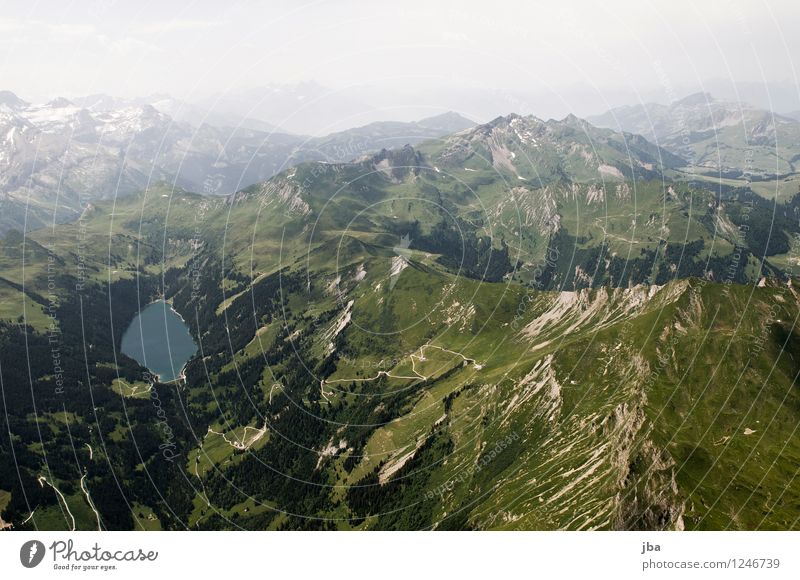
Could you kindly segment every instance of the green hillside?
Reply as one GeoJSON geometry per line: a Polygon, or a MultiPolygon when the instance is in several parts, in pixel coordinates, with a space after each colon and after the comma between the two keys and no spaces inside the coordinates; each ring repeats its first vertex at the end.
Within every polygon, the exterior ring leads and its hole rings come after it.
{"type": "Polygon", "coordinates": [[[665,180],[677,159],[640,138],[595,128],[579,120],[548,121],[512,116],[422,146],[385,150],[352,163],[304,163],[223,200],[158,185],[136,196],[94,204],[77,223],[4,238],[0,268],[0,345],[4,399],[1,428],[13,436],[0,442],[0,517],[18,529],[601,529],[797,529],[799,439],[796,435],[800,344],[794,328],[800,309],[794,273],[799,197],[774,205],[744,187],[713,191],[665,180]],[[179,384],[151,384],[146,369],[119,352],[122,333],[139,309],[158,296],[167,299],[186,321],[199,348],[179,384]],[[21,319],[13,306],[26,305],[21,319]]]}

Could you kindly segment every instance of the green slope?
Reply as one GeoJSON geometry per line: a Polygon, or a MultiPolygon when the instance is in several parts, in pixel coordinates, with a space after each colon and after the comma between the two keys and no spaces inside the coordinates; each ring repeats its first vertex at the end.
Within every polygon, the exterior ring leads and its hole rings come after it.
{"type": "Polygon", "coordinates": [[[27,325],[9,316],[0,323],[4,416],[0,489],[7,492],[2,519],[24,529],[78,527],[102,528],[171,529],[726,529],[796,529],[798,444],[795,329],[800,299],[791,281],[797,203],[771,205],[745,190],[711,192],[661,180],[656,148],[570,119],[555,123],[512,117],[415,149],[406,146],[347,164],[306,163],[223,200],[158,186],[137,196],[94,205],[78,223],[6,238],[2,264],[3,292],[31,307],[27,325]],[[159,295],[167,298],[184,318],[200,348],[181,385],[146,385],[146,370],[118,352],[121,333],[140,307],[159,295]],[[53,343],[44,323],[56,321],[60,375],[54,374],[53,343]],[[531,160],[541,183],[516,160],[525,152],[531,160]],[[41,317],[52,302],[54,319],[41,317]]]}

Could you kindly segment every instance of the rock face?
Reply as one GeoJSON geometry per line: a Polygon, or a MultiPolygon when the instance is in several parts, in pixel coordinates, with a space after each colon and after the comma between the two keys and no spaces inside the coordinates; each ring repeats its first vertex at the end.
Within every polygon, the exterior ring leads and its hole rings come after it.
{"type": "Polygon", "coordinates": [[[517,180],[530,181],[536,187],[560,181],[579,183],[603,180],[617,181],[633,176],[652,177],[669,168],[684,164],[682,160],[668,152],[653,145],[641,137],[598,128],[572,115],[562,120],[542,120],[535,117],[512,114],[505,117],[499,117],[491,122],[453,135],[445,141],[438,156],[433,159],[438,166],[463,167],[477,170],[491,168],[517,180]]]}
{"type": "Polygon", "coordinates": [[[409,176],[417,175],[421,169],[427,166],[421,154],[409,145],[396,150],[389,150],[383,149],[379,153],[372,157],[372,162],[375,169],[382,172],[395,183],[400,183],[409,176]]]}

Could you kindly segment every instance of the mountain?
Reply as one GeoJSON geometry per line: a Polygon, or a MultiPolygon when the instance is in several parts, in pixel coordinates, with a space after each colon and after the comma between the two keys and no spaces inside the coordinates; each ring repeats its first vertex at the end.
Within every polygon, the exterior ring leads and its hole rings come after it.
{"type": "Polygon", "coordinates": [[[122,98],[100,93],[72,99],[75,103],[92,111],[111,111],[119,109],[149,105],[179,123],[186,123],[195,127],[199,127],[205,124],[220,127],[243,127],[269,133],[287,133],[276,126],[261,120],[226,112],[204,108],[173,97],[167,94],[155,94],[144,97],[134,98],[122,98]]]}
{"type": "Polygon", "coordinates": [[[474,122],[455,112],[450,111],[445,113],[422,119],[417,124],[426,129],[437,132],[441,135],[446,135],[464,130],[475,126],[474,122]]]}
{"type": "Polygon", "coordinates": [[[675,90],[679,94],[693,94],[699,91],[713,94],[716,98],[725,101],[748,103],[760,109],[773,111],[777,113],[799,109],[800,102],[796,84],[789,81],[738,81],[729,77],[725,78],[704,79],[699,88],[693,88],[689,85],[677,86],[675,90]]]}
{"type": "Polygon", "coordinates": [[[81,206],[81,198],[94,199],[140,188],[151,178],[165,178],[167,173],[152,165],[161,140],[176,140],[178,135],[169,120],[150,107],[143,107],[93,114],[64,99],[57,99],[43,105],[0,106],[0,131],[4,136],[0,149],[0,191],[4,196],[3,230],[25,224],[32,229],[54,220],[59,221],[77,217],[81,206]],[[21,220],[15,212],[23,214],[21,220]]]}
{"type": "Polygon", "coordinates": [[[320,136],[349,129],[354,126],[366,124],[373,121],[374,108],[354,97],[311,81],[294,84],[273,84],[222,93],[198,101],[197,105],[205,109],[256,119],[267,122],[289,132],[302,135],[320,136]]]}
{"type": "MultiPolygon", "coordinates": [[[[363,101],[364,87],[351,87],[340,90],[335,90],[312,81],[293,84],[272,84],[219,94],[199,100],[195,105],[182,105],[189,108],[195,107],[214,115],[247,118],[249,127],[256,120],[280,127],[283,132],[320,137],[349,130],[354,127],[392,122],[396,119],[418,118],[424,115],[430,115],[431,107],[423,108],[389,103],[379,106],[363,101]]],[[[425,127],[437,132],[437,137],[464,128],[463,116],[450,112],[428,118],[431,124],[425,127]]],[[[459,103],[454,99],[439,100],[432,98],[430,102],[459,103]]]]}
{"type": "Polygon", "coordinates": [[[799,233],[800,198],[776,205],[743,188],[708,189],[667,179],[676,157],[637,136],[601,129],[575,118],[548,121],[511,115],[433,141],[361,155],[353,161],[305,161],[228,196],[199,195],[161,183],[120,199],[92,202],[79,221],[29,233],[9,232],[0,246],[0,374],[3,386],[0,432],[11,434],[0,453],[0,517],[18,529],[790,529],[797,526],[798,486],[786,485],[796,473],[800,442],[795,431],[800,345],[794,325],[800,306],[790,241],[799,233]],[[163,297],[180,313],[199,347],[178,383],[162,384],[120,350],[121,334],[142,306],[163,297]]]}
{"type": "Polygon", "coordinates": [[[304,143],[303,149],[309,151],[313,150],[319,152],[323,158],[332,161],[349,161],[359,156],[376,150],[397,148],[408,144],[413,145],[425,141],[439,138],[475,126],[474,122],[453,112],[426,118],[416,122],[378,122],[317,138],[310,139],[304,143]]]}
{"type": "Polygon", "coordinates": [[[697,93],[667,105],[653,103],[615,108],[603,115],[588,118],[595,125],[639,134],[684,159],[687,166],[702,174],[734,178],[767,179],[782,178],[797,172],[797,150],[800,145],[800,121],[741,103],[718,101],[707,93],[697,93]]]}
{"type": "Polygon", "coordinates": [[[488,162],[495,171],[505,172],[522,181],[535,181],[540,184],[561,180],[580,183],[595,180],[621,180],[635,176],[652,178],[669,168],[679,165],[682,160],[637,136],[598,128],[572,114],[561,120],[543,121],[533,116],[510,115],[450,137],[437,150],[431,152],[433,159],[444,166],[476,170],[485,170],[488,162]]]}
{"type": "Polygon", "coordinates": [[[4,106],[13,110],[20,109],[28,106],[29,104],[15,95],[15,94],[11,92],[3,89],[0,93],[0,106],[4,106]]]}
{"type": "MultiPolygon", "coordinates": [[[[161,180],[172,181],[179,187],[207,193],[227,194],[269,178],[278,172],[299,162],[312,159],[346,161],[368,152],[442,136],[453,128],[469,126],[470,122],[453,114],[412,123],[389,123],[372,125],[318,139],[266,131],[245,125],[216,126],[206,122],[196,126],[177,121],[154,106],[164,107],[167,97],[155,96],[153,105],[101,95],[83,97],[75,101],[57,99],[42,105],[30,105],[6,91],[0,97],[0,135],[6,136],[0,143],[0,194],[3,198],[0,232],[16,229],[32,229],[77,218],[89,202],[133,193],[161,180]]],[[[182,105],[173,103],[175,112],[182,112],[182,105]]],[[[209,119],[197,112],[197,119],[209,119]]]]}

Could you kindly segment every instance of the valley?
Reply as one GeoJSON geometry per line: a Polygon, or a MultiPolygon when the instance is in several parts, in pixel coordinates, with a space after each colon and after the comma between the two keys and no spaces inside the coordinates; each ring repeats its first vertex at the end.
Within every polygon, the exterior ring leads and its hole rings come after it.
{"type": "Polygon", "coordinates": [[[389,147],[347,162],[304,161],[227,196],[208,196],[162,181],[126,196],[93,201],[77,221],[4,236],[0,276],[5,299],[24,309],[22,318],[0,308],[4,431],[13,435],[2,443],[2,518],[16,529],[332,529],[625,530],[796,529],[800,487],[794,484],[800,459],[797,320],[800,310],[794,241],[800,232],[800,196],[786,196],[777,203],[741,186],[712,187],[668,178],[683,167],[682,159],[638,136],[595,127],[572,116],[559,121],[511,115],[412,146],[389,147]],[[155,299],[165,299],[183,320],[196,347],[178,381],[163,382],[122,350],[124,329],[155,299]]]}

